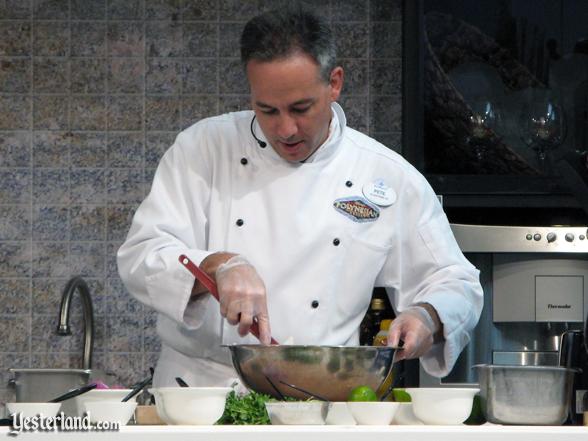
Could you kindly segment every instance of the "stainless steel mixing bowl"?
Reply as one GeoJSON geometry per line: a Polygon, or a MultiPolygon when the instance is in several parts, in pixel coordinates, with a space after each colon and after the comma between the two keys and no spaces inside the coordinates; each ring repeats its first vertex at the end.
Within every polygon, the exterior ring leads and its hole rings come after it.
{"type": "Polygon", "coordinates": [[[351,390],[360,385],[366,385],[375,390],[382,384],[391,367],[394,352],[393,348],[363,346],[357,347],[325,346],[275,345],[268,346],[260,345],[230,345],[233,364],[243,383],[252,390],[279,398],[279,394],[269,382],[273,383],[280,393],[287,396],[306,400],[309,396],[284,384],[287,383],[298,387],[331,401],[346,401],[351,390]]]}
{"type": "Polygon", "coordinates": [[[561,367],[541,366],[477,365],[473,367],[478,371],[482,409],[489,422],[500,424],[527,425],[560,425],[566,420],[571,398],[575,370],[561,367]]]}

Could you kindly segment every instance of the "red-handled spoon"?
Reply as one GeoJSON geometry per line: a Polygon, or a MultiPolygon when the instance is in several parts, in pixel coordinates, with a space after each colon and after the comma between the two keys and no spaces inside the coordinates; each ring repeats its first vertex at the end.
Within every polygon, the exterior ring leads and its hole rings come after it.
{"type": "MultiPolygon", "coordinates": [[[[209,291],[217,301],[220,301],[216,284],[214,280],[206,273],[196,265],[185,255],[181,255],[179,258],[180,263],[193,274],[195,278],[203,284],[209,291]]],[[[258,324],[255,317],[250,329],[250,333],[254,335],[259,341],[259,329],[258,324]]],[[[278,343],[275,339],[271,338],[271,344],[278,345],[278,343]]]]}

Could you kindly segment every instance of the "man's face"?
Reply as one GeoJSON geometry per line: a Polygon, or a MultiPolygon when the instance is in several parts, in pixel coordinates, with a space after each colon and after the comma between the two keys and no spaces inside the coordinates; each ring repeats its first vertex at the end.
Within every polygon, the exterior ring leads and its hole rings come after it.
{"type": "Polygon", "coordinates": [[[283,159],[292,162],[300,162],[309,158],[327,138],[332,114],[331,103],[339,97],[343,81],[343,71],[340,66],[332,70],[329,83],[320,77],[320,69],[310,56],[298,52],[286,58],[266,62],[254,60],[248,62],[246,71],[250,86],[252,107],[256,114],[259,124],[272,147],[283,159]]]}

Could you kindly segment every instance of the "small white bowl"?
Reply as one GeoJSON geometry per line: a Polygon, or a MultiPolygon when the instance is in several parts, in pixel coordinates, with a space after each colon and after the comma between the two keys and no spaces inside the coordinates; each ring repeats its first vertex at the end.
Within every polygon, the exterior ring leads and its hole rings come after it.
{"type": "Polygon", "coordinates": [[[435,425],[458,425],[463,423],[469,416],[471,412],[473,403],[473,397],[479,392],[479,388],[410,388],[406,390],[412,398],[413,410],[416,417],[426,424],[435,425]]]}
{"type": "Polygon", "coordinates": [[[118,422],[121,426],[127,424],[133,415],[137,405],[137,401],[117,402],[111,400],[107,401],[96,401],[92,400],[84,403],[84,407],[89,416],[89,418],[92,423],[103,422],[118,422]]]}
{"type": "Polygon", "coordinates": [[[393,425],[423,425],[423,422],[416,417],[413,410],[413,406],[412,402],[398,402],[399,406],[395,415],[392,422],[393,425]]]}
{"type": "Polygon", "coordinates": [[[177,425],[212,425],[222,416],[225,407],[226,397],[233,390],[229,387],[164,387],[160,388],[152,388],[148,391],[155,396],[156,408],[159,417],[168,424],[177,425]]]}
{"type": "Polygon", "coordinates": [[[265,406],[272,425],[324,425],[328,412],[329,403],[321,401],[313,401],[291,402],[286,401],[282,402],[266,402],[265,406]]]}
{"type": "MultiPolygon", "coordinates": [[[[122,399],[130,393],[132,389],[94,389],[73,398],[78,416],[83,416],[85,409],[85,404],[91,401],[102,401],[121,402],[122,399]]],[[[130,401],[135,401],[135,399],[131,399],[130,401]]]]}
{"type": "Polygon", "coordinates": [[[400,404],[396,402],[377,401],[373,401],[371,402],[347,402],[347,405],[355,421],[360,425],[390,425],[400,404]]]}
{"type": "Polygon", "coordinates": [[[355,420],[348,409],[347,402],[330,402],[328,412],[326,419],[326,425],[355,425],[357,424],[355,420]]]}
{"type": "Polygon", "coordinates": [[[6,403],[6,408],[9,415],[16,413],[21,413],[24,418],[33,417],[40,414],[44,417],[54,417],[58,414],[61,407],[61,403],[34,403],[14,402],[6,403]]]}

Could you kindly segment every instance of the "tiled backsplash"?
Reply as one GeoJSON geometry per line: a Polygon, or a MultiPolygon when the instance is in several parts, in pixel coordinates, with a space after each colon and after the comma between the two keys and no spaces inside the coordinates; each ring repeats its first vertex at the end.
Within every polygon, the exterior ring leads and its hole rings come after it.
{"type": "MultiPolygon", "coordinates": [[[[96,336],[93,365],[116,373],[119,382],[127,385],[144,377],[157,358],[159,342],[155,332],[155,315],[128,295],[117,274],[115,254],[126,234],[134,211],[148,190],[157,162],[179,131],[203,117],[248,107],[247,85],[239,61],[238,38],[244,22],[262,10],[292,2],[267,0],[0,0],[0,402],[9,397],[7,367],[81,367],[82,325],[79,297],[74,300],[73,336],[56,336],[59,301],[68,278],[80,274],[89,282],[94,303],[96,336]]],[[[312,3],[315,11],[330,19],[338,38],[341,62],[347,76],[341,103],[351,125],[398,150],[401,124],[401,0],[332,0],[312,3]]]]}

